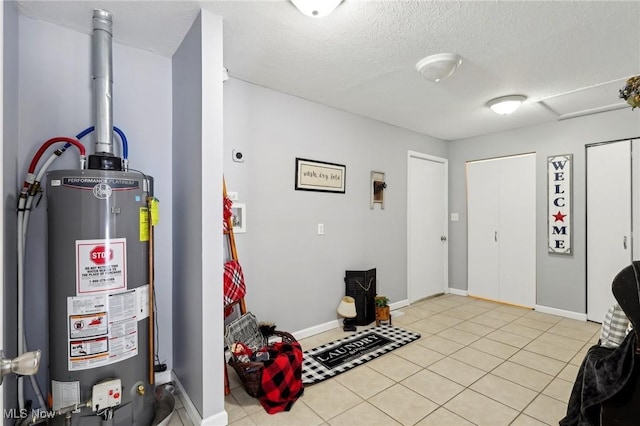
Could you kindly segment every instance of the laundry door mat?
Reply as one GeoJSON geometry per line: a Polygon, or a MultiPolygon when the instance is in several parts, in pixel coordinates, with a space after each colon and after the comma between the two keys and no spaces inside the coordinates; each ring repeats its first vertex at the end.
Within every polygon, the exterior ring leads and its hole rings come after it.
{"type": "Polygon", "coordinates": [[[389,325],[382,325],[377,327],[369,328],[343,338],[303,352],[303,369],[302,374],[303,384],[308,385],[314,384],[335,376],[374,359],[420,338],[420,334],[415,333],[389,325]]]}

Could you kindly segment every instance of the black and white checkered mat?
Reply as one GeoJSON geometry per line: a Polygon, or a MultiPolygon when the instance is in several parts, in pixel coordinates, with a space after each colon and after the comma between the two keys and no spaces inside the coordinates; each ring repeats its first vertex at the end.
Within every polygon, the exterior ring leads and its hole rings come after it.
{"type": "Polygon", "coordinates": [[[388,325],[369,328],[343,338],[304,352],[302,374],[303,384],[308,385],[317,383],[340,374],[418,339],[420,335],[406,330],[388,325]]]}

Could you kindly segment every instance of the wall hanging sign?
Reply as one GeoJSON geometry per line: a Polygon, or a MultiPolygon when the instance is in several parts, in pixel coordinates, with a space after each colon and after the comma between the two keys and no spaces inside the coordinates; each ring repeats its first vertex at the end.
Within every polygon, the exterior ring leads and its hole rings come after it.
{"type": "Polygon", "coordinates": [[[345,182],[346,166],[338,164],[311,160],[299,158],[296,158],[296,167],[295,190],[317,191],[328,192],[345,193],[345,182]]]}
{"type": "Polygon", "coordinates": [[[549,156],[547,160],[548,164],[548,253],[571,255],[572,249],[572,154],[565,154],[563,155],[549,156]]]}
{"type": "Polygon", "coordinates": [[[375,204],[380,204],[381,209],[384,209],[384,190],[386,189],[387,185],[385,181],[385,172],[371,171],[370,199],[370,208],[373,209],[375,204]]]}
{"type": "Polygon", "coordinates": [[[238,203],[234,201],[232,205],[232,217],[231,217],[233,228],[234,233],[246,233],[246,205],[243,203],[238,203]]]}

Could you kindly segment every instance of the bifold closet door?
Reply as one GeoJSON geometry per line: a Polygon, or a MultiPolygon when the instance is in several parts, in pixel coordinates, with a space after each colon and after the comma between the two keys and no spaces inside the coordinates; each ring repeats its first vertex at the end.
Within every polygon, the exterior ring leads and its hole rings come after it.
{"type": "Polygon", "coordinates": [[[522,155],[467,163],[468,252],[468,291],[470,295],[531,307],[535,305],[536,262],[535,249],[535,224],[536,220],[535,187],[535,154],[522,155]]]}
{"type": "Polygon", "coordinates": [[[608,309],[615,301],[611,289],[612,280],[618,272],[632,262],[631,222],[631,204],[632,200],[631,183],[631,146],[629,140],[592,146],[587,147],[587,292],[587,319],[602,323],[608,309]]]}

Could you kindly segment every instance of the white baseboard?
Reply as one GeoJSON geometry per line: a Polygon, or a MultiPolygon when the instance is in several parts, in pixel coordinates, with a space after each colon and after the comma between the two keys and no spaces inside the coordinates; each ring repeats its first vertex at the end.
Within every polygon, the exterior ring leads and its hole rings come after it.
{"type": "Polygon", "coordinates": [[[180,394],[180,398],[187,414],[191,421],[194,425],[209,426],[224,426],[228,424],[228,415],[225,410],[208,417],[205,419],[201,418],[199,413],[195,406],[186,392],[182,384],[175,374],[172,374],[174,384],[178,387],[180,394]]]}
{"type": "Polygon", "coordinates": [[[166,370],[166,371],[154,373],[155,380],[155,384],[156,386],[171,382],[172,380],[172,371],[170,370],[166,370]]]}
{"type": "Polygon", "coordinates": [[[340,326],[342,321],[337,319],[332,321],[331,321],[301,330],[292,333],[296,340],[300,340],[323,332],[331,330],[340,326]]]}
{"type": "Polygon", "coordinates": [[[462,290],[450,287],[448,289],[448,293],[460,296],[468,296],[468,291],[466,290],[462,290]]]}
{"type": "Polygon", "coordinates": [[[389,304],[391,311],[402,308],[402,307],[409,306],[409,302],[408,299],[405,299],[403,300],[389,304]]]}
{"type": "Polygon", "coordinates": [[[539,305],[535,305],[534,309],[539,312],[555,315],[577,320],[583,321],[587,321],[587,314],[564,310],[545,306],[539,305]]]}

